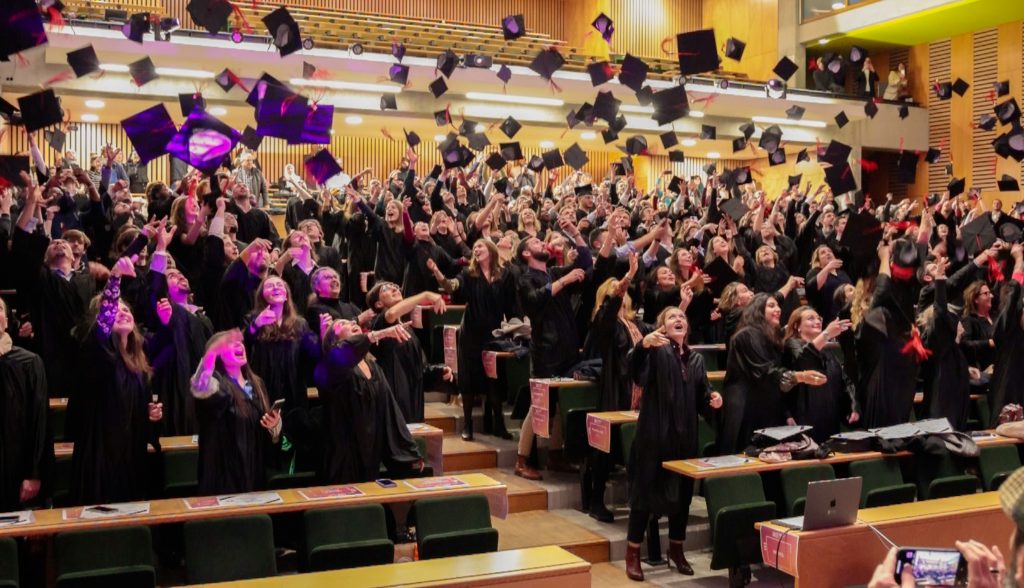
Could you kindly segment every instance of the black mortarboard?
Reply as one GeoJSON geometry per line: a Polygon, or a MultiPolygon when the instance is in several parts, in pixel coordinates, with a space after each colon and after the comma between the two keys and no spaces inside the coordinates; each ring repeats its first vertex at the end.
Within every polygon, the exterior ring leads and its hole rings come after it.
{"type": "MultiPolygon", "coordinates": [[[[230,69],[225,68],[214,78],[217,85],[221,87],[224,92],[228,92],[238,84],[240,80],[230,69]]],[[[250,105],[255,105],[255,101],[251,101],[250,105]]]]}
{"type": "Polygon", "coordinates": [[[448,125],[451,121],[450,114],[447,108],[433,113],[434,120],[437,126],[442,127],[448,125]]]}
{"type": "Polygon", "coordinates": [[[944,82],[935,84],[934,88],[937,98],[941,100],[946,100],[951,98],[952,94],[952,84],[948,82],[944,82]]]}
{"type": "Polygon", "coordinates": [[[967,82],[960,78],[957,78],[951,87],[951,90],[959,96],[963,96],[970,87],[970,86],[967,82]]]}
{"type": "Polygon", "coordinates": [[[239,143],[244,146],[253,151],[258,151],[262,143],[263,137],[259,135],[253,127],[247,125],[243,131],[240,138],[239,143]]]}
{"type": "Polygon", "coordinates": [[[136,86],[141,87],[159,77],[154,64],[150,58],[147,56],[129,64],[129,73],[133,80],[136,86]]]}
{"type": "Polygon", "coordinates": [[[478,133],[474,132],[467,135],[468,144],[471,149],[478,151],[482,150],[491,144],[489,139],[484,132],[478,133]]]}
{"type": "Polygon", "coordinates": [[[509,194],[508,190],[509,182],[507,177],[501,177],[494,181],[494,189],[495,193],[502,194],[509,194]]]}
{"type": "Polygon", "coordinates": [[[188,117],[178,131],[166,145],[166,152],[207,174],[214,172],[231,154],[240,139],[240,133],[202,110],[194,110],[188,117]]]}
{"type": "Polygon", "coordinates": [[[979,120],[978,127],[984,130],[989,131],[994,129],[998,120],[996,116],[992,114],[985,113],[981,115],[979,120]]]}
{"type": "Polygon", "coordinates": [[[281,6],[263,17],[262,21],[267,29],[274,45],[279,50],[280,56],[284,57],[296,52],[302,48],[301,33],[298,24],[285,7],[281,6]]]}
{"type": "Polygon", "coordinates": [[[308,106],[302,121],[291,135],[287,137],[288,145],[307,143],[318,144],[331,144],[331,129],[333,125],[334,105],[326,104],[313,104],[308,106]]]}
{"type": "Polygon", "coordinates": [[[611,128],[601,131],[603,141],[606,144],[612,143],[618,139],[618,131],[611,128]]]}
{"type": "Polygon", "coordinates": [[[850,55],[850,62],[854,64],[860,64],[868,55],[868,51],[861,47],[855,45],[851,48],[850,55]]]}
{"type": "Polygon", "coordinates": [[[868,261],[876,255],[877,248],[883,235],[881,224],[870,212],[862,211],[850,214],[847,220],[847,224],[839,243],[850,249],[856,259],[864,263],[854,265],[866,268],[868,261]]]}
{"type": "MultiPolygon", "coordinates": [[[[8,56],[48,43],[41,12],[34,0],[4,0],[0,10],[0,29],[4,30],[0,38],[0,60],[7,61],[8,56]]],[[[20,180],[14,184],[20,185],[20,180]]]]}
{"type": "Polygon", "coordinates": [[[768,156],[769,166],[775,166],[780,165],[786,163],[787,157],[785,150],[781,148],[774,151],[770,152],[768,156]]]}
{"type": "Polygon", "coordinates": [[[677,176],[673,175],[667,186],[667,190],[674,193],[678,194],[682,193],[683,180],[677,176]]]}
{"type": "Polygon", "coordinates": [[[741,185],[749,183],[753,181],[753,178],[751,172],[751,168],[747,166],[742,166],[733,170],[731,174],[730,180],[733,185],[741,185]]]}
{"type": "Polygon", "coordinates": [[[1001,97],[1009,94],[1010,90],[1010,84],[1008,80],[998,81],[994,83],[994,90],[997,97],[1001,97]]]}
{"type": "Polygon", "coordinates": [[[1008,133],[1003,133],[992,141],[992,145],[995,152],[999,157],[1006,158],[1011,155],[1011,151],[1009,143],[1009,137],[1008,133]]]}
{"type": "Polygon", "coordinates": [[[342,169],[328,149],[324,148],[306,160],[304,164],[307,173],[315,179],[317,183],[323,185],[326,181],[335,176],[342,173],[342,169]]]}
{"type": "Polygon", "coordinates": [[[637,155],[646,153],[648,146],[646,138],[640,135],[636,135],[629,138],[626,143],[626,153],[630,155],[637,155]]]}
{"type": "MultiPolygon", "coordinates": [[[[30,164],[28,156],[0,155],[0,177],[8,183],[17,186],[22,185],[22,180],[20,176],[21,172],[30,173],[30,164]]],[[[4,183],[0,181],[0,186],[4,183]]]]}
{"type": "Polygon", "coordinates": [[[166,108],[163,104],[158,104],[121,121],[121,125],[140,159],[140,164],[144,164],[165,154],[167,145],[175,136],[177,129],[166,108]]]}
{"type": "Polygon", "coordinates": [[[19,110],[14,105],[0,97],[0,117],[14,125],[21,124],[21,115],[19,110]]]}
{"type": "Polygon", "coordinates": [[[503,18],[501,24],[503,35],[506,41],[520,38],[526,34],[524,19],[522,14],[510,15],[503,18]]]}
{"type": "Polygon", "coordinates": [[[100,62],[93,46],[91,44],[76,50],[72,51],[67,54],[67,61],[77,77],[82,77],[100,71],[100,62]]]}
{"type": "Polygon", "coordinates": [[[685,162],[685,153],[682,151],[675,150],[668,152],[668,157],[670,162],[682,163],[685,162]]]}
{"type": "Polygon", "coordinates": [[[511,139],[518,133],[522,126],[516,119],[509,115],[501,124],[499,128],[507,137],[511,139]]]}
{"type": "Polygon", "coordinates": [[[1000,122],[1004,124],[1008,124],[1020,118],[1020,111],[1015,98],[1011,97],[1011,98],[995,106],[994,111],[1000,122]]]}
{"type": "Polygon", "coordinates": [[[994,225],[988,215],[982,215],[962,227],[961,234],[963,245],[965,250],[968,254],[973,256],[990,247],[994,244],[997,238],[994,225]]]}
{"type": "Polygon", "coordinates": [[[406,48],[404,44],[393,40],[391,47],[391,54],[398,62],[402,62],[406,53],[406,48]]]}
{"type": "Polygon", "coordinates": [[[901,120],[908,117],[910,113],[908,105],[902,103],[898,108],[898,115],[901,120]]]}
{"type": "Polygon", "coordinates": [[[303,70],[302,77],[307,80],[312,79],[316,76],[317,69],[316,66],[308,62],[303,62],[303,70]]]}
{"type": "Polygon", "coordinates": [[[142,44],[144,35],[150,32],[151,28],[149,17],[149,13],[139,13],[131,15],[126,23],[122,27],[122,34],[131,41],[142,44]]]}
{"type": "Polygon", "coordinates": [[[304,96],[300,95],[285,87],[268,83],[263,85],[255,111],[255,119],[257,123],[257,132],[262,136],[278,137],[293,142],[298,141],[301,136],[309,110],[308,99],[304,96]]]}
{"type": "Polygon", "coordinates": [[[461,167],[468,165],[474,157],[472,152],[465,146],[456,143],[442,153],[443,163],[446,169],[461,167]]]}
{"type": "Polygon", "coordinates": [[[864,110],[865,114],[870,118],[873,119],[878,112],[878,107],[874,100],[869,100],[865,103],[864,110]]]}
{"type": "Polygon", "coordinates": [[[796,163],[798,164],[802,162],[808,162],[810,161],[807,149],[802,149],[797,156],[796,163]]]}
{"type": "Polygon", "coordinates": [[[602,37],[606,42],[610,43],[615,30],[614,25],[614,21],[602,11],[598,16],[591,24],[592,27],[600,33],[602,37]]]}
{"type": "Polygon", "coordinates": [[[535,172],[540,172],[545,167],[543,158],[537,155],[533,155],[530,159],[527,165],[529,169],[535,172]]]}
{"type": "Polygon", "coordinates": [[[741,198],[733,197],[721,201],[719,205],[720,210],[726,214],[735,221],[739,222],[746,213],[749,212],[749,208],[742,202],[741,198]]]}
{"type": "Polygon", "coordinates": [[[438,150],[442,153],[444,153],[451,150],[454,146],[458,145],[459,139],[458,135],[450,131],[438,144],[438,150]]]}
{"type": "Polygon", "coordinates": [[[512,74],[511,70],[507,65],[502,64],[497,71],[496,75],[502,82],[506,84],[510,81],[512,74]]]}
{"type": "Polygon", "coordinates": [[[206,101],[200,93],[196,92],[197,93],[183,93],[178,95],[179,103],[181,108],[182,116],[187,117],[197,107],[202,110],[206,110],[206,101]]]}
{"type": "Polygon", "coordinates": [[[575,143],[564,151],[564,161],[575,170],[579,171],[585,165],[590,161],[585,151],[576,143],[575,143]]]}
{"type": "Polygon", "coordinates": [[[566,124],[569,129],[575,128],[581,121],[579,119],[576,111],[571,109],[566,115],[566,124]]]}
{"type": "Polygon", "coordinates": [[[450,78],[458,64],[459,60],[457,55],[451,50],[447,49],[437,57],[435,69],[441,72],[446,78],[450,78]]]}
{"type": "Polygon", "coordinates": [[[848,145],[836,140],[831,140],[826,147],[825,152],[818,157],[819,161],[823,161],[831,164],[834,166],[839,166],[848,162],[849,157],[852,152],[852,148],[848,145]]]}
{"type": "Polygon", "coordinates": [[[25,130],[31,132],[62,122],[64,115],[59,99],[55,94],[53,89],[48,89],[18,98],[18,104],[25,130]]]}
{"type": "Polygon", "coordinates": [[[1018,180],[1012,176],[1004,173],[997,182],[997,185],[1000,192],[1020,191],[1018,180]]]}
{"type": "Polygon", "coordinates": [[[802,174],[798,174],[796,175],[792,175],[788,176],[788,186],[792,187],[797,186],[801,183],[802,178],[802,174]]]}
{"type": "Polygon", "coordinates": [[[926,153],[925,157],[925,161],[930,164],[936,163],[941,155],[941,150],[930,146],[926,153]]]}
{"type": "Polygon", "coordinates": [[[405,136],[407,143],[410,148],[414,148],[420,144],[421,140],[417,133],[403,129],[403,132],[405,136]]]}
{"type": "Polygon", "coordinates": [[[965,186],[965,178],[958,179],[954,178],[955,179],[951,180],[947,186],[947,190],[949,191],[949,197],[954,198],[960,194],[964,192],[965,186]]]}
{"type": "Polygon", "coordinates": [[[663,148],[669,149],[679,144],[678,137],[674,131],[668,131],[659,135],[663,148]]]}
{"type": "Polygon", "coordinates": [[[825,169],[825,180],[831,189],[834,195],[838,195],[854,191],[858,188],[856,182],[852,169],[845,159],[842,163],[833,165],[825,169]]]}
{"type": "Polygon", "coordinates": [[[233,6],[228,0],[191,0],[187,6],[187,10],[195,23],[199,25],[211,34],[215,34],[227,28],[229,18],[233,11],[233,6]]]}
{"type": "Polygon", "coordinates": [[[739,131],[743,134],[744,138],[749,140],[755,132],[755,125],[751,122],[745,122],[739,126],[739,131]]]}
{"type": "Polygon", "coordinates": [[[689,113],[689,108],[688,97],[685,85],[679,85],[656,92],[652,98],[652,103],[654,107],[654,112],[651,118],[656,121],[659,126],[667,124],[685,116],[689,113]]]}
{"type": "Polygon", "coordinates": [[[408,81],[409,67],[398,63],[390,65],[388,72],[389,79],[390,81],[404,86],[408,81]]]}
{"type": "Polygon", "coordinates": [[[798,105],[793,105],[785,111],[787,118],[791,120],[801,120],[803,116],[806,111],[806,109],[798,105]]]}
{"type": "Polygon", "coordinates": [[[44,131],[44,139],[55,151],[62,152],[66,141],[66,134],[59,128],[56,129],[44,131]]]}
{"type": "Polygon", "coordinates": [[[715,163],[707,163],[702,168],[705,173],[708,177],[714,176],[716,171],[716,167],[717,167],[715,163]]]}
{"type": "Polygon", "coordinates": [[[594,101],[593,113],[596,118],[602,119],[609,123],[614,121],[618,113],[621,101],[615,98],[614,94],[610,91],[600,91],[594,101]]]}
{"type": "Polygon", "coordinates": [[[711,279],[707,286],[714,297],[720,297],[724,289],[728,284],[738,281],[739,277],[724,257],[718,257],[704,268],[704,273],[708,275],[711,279]]]}
{"type": "Polygon", "coordinates": [[[576,113],[575,117],[577,121],[583,122],[589,126],[593,125],[594,119],[593,105],[589,103],[584,103],[576,113]]]}
{"type": "Polygon", "coordinates": [[[676,36],[680,72],[683,77],[717,70],[720,64],[718,54],[718,47],[713,29],[703,29],[680,34],[676,36]]]}
{"type": "Polygon", "coordinates": [[[716,127],[711,125],[701,125],[700,140],[715,140],[717,135],[716,127]]]}
{"type": "Polygon", "coordinates": [[[468,119],[463,119],[459,127],[458,131],[460,135],[468,137],[471,134],[475,133],[477,128],[479,125],[478,123],[472,120],[468,119]]]}
{"type": "Polygon", "coordinates": [[[545,166],[549,170],[553,170],[561,167],[564,163],[561,154],[557,148],[543,153],[542,156],[545,166]]]}
{"type": "Polygon", "coordinates": [[[596,87],[611,80],[614,75],[614,71],[609,61],[602,61],[588,64],[587,67],[588,74],[590,75],[592,85],[596,87]]]}
{"type": "Polygon", "coordinates": [[[772,70],[775,74],[779,76],[782,80],[787,81],[793,76],[799,68],[797,64],[787,57],[783,56],[772,70]]]}
{"type": "Polygon", "coordinates": [[[764,149],[770,153],[773,153],[778,150],[781,142],[782,134],[781,128],[777,125],[773,125],[763,130],[758,145],[760,148],[764,149]]]}
{"type": "Polygon", "coordinates": [[[654,92],[650,86],[644,86],[638,91],[634,93],[638,101],[641,106],[646,106],[651,104],[653,100],[653,96],[654,92]]]}
{"type": "Polygon", "coordinates": [[[520,144],[519,142],[509,142],[507,143],[500,143],[499,147],[502,157],[504,157],[506,161],[517,161],[523,159],[523,155],[520,144]]]}
{"type": "Polygon", "coordinates": [[[434,98],[438,98],[444,94],[449,89],[443,77],[439,77],[433,81],[429,85],[429,89],[434,98]]]}
{"type": "Polygon", "coordinates": [[[505,167],[507,163],[505,159],[498,152],[494,152],[487,158],[485,162],[487,166],[491,169],[496,171],[501,169],[505,167]]]}
{"type": "Polygon", "coordinates": [[[747,140],[743,137],[736,137],[732,142],[732,149],[733,153],[739,152],[744,149],[747,145],[747,140]]]}
{"type": "Polygon", "coordinates": [[[726,57],[737,61],[741,60],[747,43],[733,37],[730,37],[726,42],[724,53],[726,57]]]}
{"type": "Polygon", "coordinates": [[[849,120],[845,112],[846,111],[842,111],[836,115],[835,118],[836,123],[840,129],[844,127],[849,121],[849,120]]]}
{"type": "Polygon", "coordinates": [[[382,94],[380,101],[380,110],[397,110],[397,100],[395,95],[390,93],[382,94]]]}
{"type": "Polygon", "coordinates": [[[620,113],[613,122],[609,124],[609,129],[617,133],[621,132],[626,127],[628,123],[624,115],[620,113]]]}
{"type": "Polygon", "coordinates": [[[535,57],[529,66],[530,69],[538,74],[544,79],[550,81],[553,74],[563,67],[565,60],[561,54],[554,48],[547,48],[541,50],[535,57]]]}
{"type": "Polygon", "coordinates": [[[914,183],[916,179],[916,173],[919,157],[917,154],[908,150],[904,150],[899,156],[897,160],[898,176],[899,181],[906,183],[914,183]]]}
{"type": "MultiPolygon", "coordinates": [[[[576,196],[587,195],[593,195],[594,190],[592,182],[591,184],[579,185],[574,188],[574,193],[576,196]]],[[[619,163],[613,163],[613,165],[620,165],[619,163]]]]}
{"type": "Polygon", "coordinates": [[[620,65],[620,69],[618,78],[621,83],[635,92],[640,91],[647,78],[649,67],[645,62],[627,53],[620,65]]]}

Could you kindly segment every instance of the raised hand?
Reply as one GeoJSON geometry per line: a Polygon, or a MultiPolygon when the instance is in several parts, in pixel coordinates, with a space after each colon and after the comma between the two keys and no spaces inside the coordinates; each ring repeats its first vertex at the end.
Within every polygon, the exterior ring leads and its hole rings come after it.
{"type": "Polygon", "coordinates": [[[170,301],[166,298],[162,298],[157,302],[156,309],[157,316],[161,323],[165,326],[169,324],[173,311],[170,301]]]}
{"type": "Polygon", "coordinates": [[[134,262],[137,260],[138,256],[136,255],[130,258],[126,257],[122,257],[118,259],[111,271],[111,275],[115,277],[121,277],[126,276],[135,277],[136,275],[134,262]]]}

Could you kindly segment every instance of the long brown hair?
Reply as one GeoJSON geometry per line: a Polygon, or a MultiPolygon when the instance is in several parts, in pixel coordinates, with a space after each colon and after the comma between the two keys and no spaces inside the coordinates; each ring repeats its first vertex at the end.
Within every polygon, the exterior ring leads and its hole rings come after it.
{"type": "Polygon", "coordinates": [[[976,299],[981,292],[981,288],[987,286],[986,282],[978,280],[971,283],[965,290],[963,296],[964,301],[963,312],[963,316],[967,317],[977,313],[976,299]]]}
{"type": "MultiPolygon", "coordinates": [[[[124,338],[124,344],[121,344],[121,339],[111,332],[111,336],[114,340],[120,357],[129,371],[146,379],[151,375],[152,369],[148,362],[144,348],[145,340],[136,323],[132,331],[124,338]]],[[[91,331],[97,327],[97,319],[102,295],[97,295],[92,300],[89,307],[90,325],[88,336],[93,336],[91,331]]],[[[128,306],[122,301],[118,299],[117,304],[128,306]]]]}
{"type": "MultiPolygon", "coordinates": [[[[490,255],[489,266],[490,280],[498,280],[503,264],[500,258],[500,253],[495,243],[489,238],[481,237],[474,244],[482,242],[488,250],[490,255]]],[[[478,277],[482,277],[483,273],[475,257],[471,255],[468,268],[468,272],[471,276],[478,277]]]]}
{"type": "MultiPolygon", "coordinates": [[[[270,410],[270,404],[263,381],[250,367],[248,362],[240,368],[242,376],[249,382],[258,401],[262,413],[270,410]]],[[[237,407],[243,410],[249,409],[245,396],[240,387],[232,381],[229,391],[237,407]]],[[[211,336],[206,345],[206,352],[229,335],[232,331],[222,331],[211,336]]],[[[219,356],[215,364],[215,369],[226,375],[226,371],[219,356]]],[[[231,381],[231,377],[226,379],[231,381]]]]}
{"type": "Polygon", "coordinates": [[[257,334],[257,339],[261,341],[281,341],[294,339],[298,336],[300,329],[300,319],[292,301],[292,294],[289,286],[283,279],[275,275],[269,275],[261,281],[254,294],[255,300],[252,314],[253,318],[270,306],[263,296],[264,285],[271,279],[281,280],[284,284],[287,297],[282,307],[281,325],[275,323],[262,327],[257,334]]]}
{"type": "MultiPolygon", "coordinates": [[[[611,278],[607,278],[598,288],[595,295],[594,309],[592,313],[592,321],[597,319],[597,316],[604,302],[618,286],[619,279],[611,278]]],[[[635,318],[636,313],[633,307],[631,298],[627,292],[622,295],[622,306],[625,312],[625,319],[630,322],[635,318]]]]}

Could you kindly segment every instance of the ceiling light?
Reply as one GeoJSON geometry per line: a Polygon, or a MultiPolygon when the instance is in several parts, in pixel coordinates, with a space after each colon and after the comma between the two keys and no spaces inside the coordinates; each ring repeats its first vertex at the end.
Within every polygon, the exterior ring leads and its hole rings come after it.
{"type": "Polygon", "coordinates": [[[156,67],[156,73],[161,76],[174,77],[182,77],[202,79],[211,79],[215,78],[215,74],[207,71],[182,68],[166,67],[156,67]]]}
{"type": "Polygon", "coordinates": [[[120,73],[127,73],[129,70],[129,66],[122,64],[101,64],[100,69],[107,72],[120,73]]]}
{"type": "Polygon", "coordinates": [[[691,147],[696,145],[697,144],[697,140],[690,138],[686,138],[681,141],[681,145],[685,147],[691,147]]]}
{"type": "Polygon", "coordinates": [[[653,114],[654,110],[653,106],[643,106],[623,104],[619,107],[620,112],[628,113],[647,114],[653,114]]]}
{"type": "Polygon", "coordinates": [[[477,124],[475,128],[475,132],[478,133],[483,133],[486,131],[486,127],[482,124],[477,124]]]}
{"type": "Polygon", "coordinates": [[[821,121],[805,119],[795,120],[784,117],[755,116],[751,117],[752,122],[762,123],[815,128],[826,128],[828,123],[821,121]]]}
{"type": "Polygon", "coordinates": [[[705,113],[701,111],[690,111],[688,114],[689,117],[694,118],[703,118],[705,117],[705,113]]]}
{"type": "Polygon", "coordinates": [[[829,41],[830,40],[826,38],[822,38],[818,40],[819,45],[826,45],[829,41]]]}
{"type": "Polygon", "coordinates": [[[717,159],[721,157],[720,153],[718,152],[708,152],[706,155],[707,158],[712,159],[717,159]]]}
{"type": "Polygon", "coordinates": [[[831,8],[834,10],[840,10],[846,7],[845,3],[837,1],[832,3],[831,8]]]}
{"type": "Polygon", "coordinates": [[[214,116],[222,116],[227,114],[227,109],[223,107],[212,107],[208,109],[208,113],[214,116]]]}
{"type": "Polygon", "coordinates": [[[87,113],[83,113],[80,118],[84,122],[99,122],[99,116],[95,114],[87,113]]]}
{"type": "Polygon", "coordinates": [[[400,93],[402,88],[397,86],[372,83],[353,82],[332,80],[324,80],[296,78],[292,78],[288,80],[291,85],[299,87],[315,87],[342,90],[347,90],[382,93],[400,93]]]}
{"type": "Polygon", "coordinates": [[[344,118],[346,124],[353,125],[360,125],[363,121],[362,117],[357,115],[349,115],[344,118]]]}
{"type": "Polygon", "coordinates": [[[591,140],[596,139],[597,136],[595,132],[591,131],[585,131],[580,134],[581,139],[587,140],[591,140]]]}
{"type": "Polygon", "coordinates": [[[105,107],[105,102],[101,100],[95,99],[89,99],[84,103],[87,108],[98,109],[105,107]]]}
{"type": "Polygon", "coordinates": [[[540,147],[545,149],[549,149],[554,147],[555,146],[554,142],[545,140],[547,141],[541,141],[539,144],[540,147]]]}
{"type": "Polygon", "coordinates": [[[466,92],[466,98],[472,100],[499,102],[523,105],[561,106],[565,105],[562,99],[525,96],[516,96],[510,95],[475,92],[466,92]]]}
{"type": "Polygon", "coordinates": [[[433,137],[435,142],[440,143],[446,140],[447,136],[442,134],[438,134],[433,137]]]}
{"type": "Polygon", "coordinates": [[[332,128],[330,129],[329,130],[329,134],[333,136],[335,134],[335,130],[332,128]]]}

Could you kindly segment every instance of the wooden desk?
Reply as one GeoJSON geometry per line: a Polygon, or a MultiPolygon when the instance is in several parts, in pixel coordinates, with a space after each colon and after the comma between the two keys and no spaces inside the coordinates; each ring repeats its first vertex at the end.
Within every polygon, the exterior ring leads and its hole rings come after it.
{"type": "MultiPolygon", "coordinates": [[[[545,438],[550,438],[550,415],[557,398],[559,389],[582,389],[586,388],[595,389],[596,382],[576,380],[568,378],[529,378],[531,398],[531,408],[533,412],[533,426],[535,435],[545,438]]],[[[561,404],[558,409],[563,410],[561,404]]]]}
{"type": "Polygon", "coordinates": [[[755,524],[760,531],[763,563],[796,577],[796,585],[828,588],[867,583],[877,565],[884,559],[888,548],[867,525],[870,524],[899,546],[952,548],[956,540],[976,539],[987,545],[997,545],[1004,550],[1014,525],[1000,509],[997,491],[859,510],[857,523],[850,526],[806,532],[791,530],[771,522],[755,524]]]}
{"type": "Polygon", "coordinates": [[[245,588],[323,588],[341,586],[353,588],[380,588],[396,586],[454,586],[467,587],[500,585],[504,587],[575,588],[588,588],[591,584],[590,564],[556,545],[530,548],[448,558],[363,567],[351,569],[283,576],[217,584],[211,586],[245,588]]]}
{"type": "Polygon", "coordinates": [[[639,411],[611,411],[607,412],[592,412],[587,414],[586,427],[589,446],[606,453],[611,453],[611,446],[612,432],[614,428],[625,423],[635,423],[638,419],[639,411]]]}
{"type": "MultiPolygon", "coordinates": [[[[65,531],[138,525],[154,525],[233,516],[304,511],[309,509],[375,503],[405,503],[428,497],[474,495],[482,494],[488,498],[492,515],[504,519],[507,515],[507,487],[484,474],[469,473],[450,476],[465,482],[466,486],[429,490],[418,490],[409,485],[406,480],[398,480],[395,488],[383,488],[373,482],[352,485],[362,491],[363,495],[310,500],[300,494],[301,489],[276,490],[282,500],[278,503],[198,509],[190,509],[182,498],[149,501],[150,513],[100,519],[84,519],[75,517],[82,507],[33,511],[34,520],[28,524],[0,527],[0,536],[24,537],[54,534],[65,531]]],[[[422,478],[419,480],[430,480],[435,478],[422,478]]]]}

